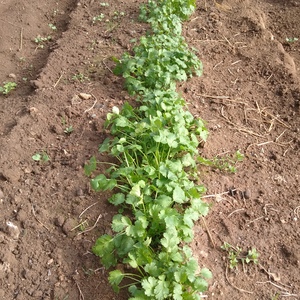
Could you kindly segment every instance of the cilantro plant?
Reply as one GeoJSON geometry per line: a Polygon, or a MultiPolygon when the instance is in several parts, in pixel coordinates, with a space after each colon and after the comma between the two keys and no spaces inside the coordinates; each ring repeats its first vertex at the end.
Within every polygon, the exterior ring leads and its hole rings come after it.
{"type": "MultiPolygon", "coordinates": [[[[211,272],[205,268],[200,269],[189,245],[193,238],[193,226],[200,216],[205,216],[208,212],[209,206],[200,199],[206,189],[198,183],[197,166],[198,148],[201,143],[206,141],[208,133],[204,121],[195,118],[187,109],[185,101],[176,91],[176,81],[186,80],[194,74],[202,75],[202,64],[194,52],[190,50],[181,34],[181,22],[187,19],[195,8],[195,0],[149,0],[148,4],[141,7],[141,19],[151,24],[152,33],[141,38],[139,45],[134,48],[133,55],[126,53],[118,60],[114,73],[124,77],[127,90],[140,105],[136,108],[126,102],[121,110],[115,106],[107,116],[106,127],[112,135],[100,145],[99,152],[108,153],[117,160],[119,164],[113,164],[103,173],[91,178],[91,186],[96,191],[112,190],[115,192],[108,201],[121,209],[112,219],[112,229],[114,234],[105,234],[99,238],[93,248],[93,252],[101,258],[101,263],[107,268],[114,268],[120,263],[126,264],[131,270],[125,273],[118,269],[109,272],[109,281],[116,292],[127,287],[131,295],[130,300],[156,299],[183,300],[198,300],[208,287],[207,280],[211,278],[211,272]],[[124,278],[128,279],[126,284],[122,283],[124,278]]],[[[97,159],[93,156],[85,168],[86,175],[91,176],[97,168],[97,159]]]]}
{"type": "Polygon", "coordinates": [[[2,85],[4,86],[0,86],[0,93],[4,94],[2,95],[6,95],[8,94],[17,87],[17,84],[14,82],[7,82],[2,85]]]}
{"type": "Polygon", "coordinates": [[[224,242],[224,244],[220,247],[224,250],[227,251],[228,255],[229,265],[230,269],[232,269],[237,268],[237,267],[240,261],[244,266],[244,263],[248,264],[252,262],[257,265],[258,261],[259,254],[255,248],[250,249],[245,255],[240,247],[235,247],[230,244],[226,242],[224,242]]]}

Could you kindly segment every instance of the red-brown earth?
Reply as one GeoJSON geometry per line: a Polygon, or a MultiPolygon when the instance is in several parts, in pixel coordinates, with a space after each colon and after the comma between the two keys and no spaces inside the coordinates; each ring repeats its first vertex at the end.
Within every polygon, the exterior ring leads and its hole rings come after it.
{"type": "MultiPolygon", "coordinates": [[[[138,21],[139,5],[145,1],[105,1],[110,6],[102,6],[99,0],[28,1],[24,0],[1,0],[0,8],[0,86],[5,82],[17,82],[17,88],[6,96],[0,97],[0,299],[57,299],[62,300],[129,299],[126,291],[115,294],[108,283],[107,272],[91,252],[91,248],[98,236],[110,232],[110,221],[116,210],[107,201],[108,193],[95,193],[90,189],[89,180],[83,173],[83,167],[107,135],[102,126],[112,106],[118,106],[130,99],[123,87],[122,79],[113,75],[112,56],[118,57],[132,49],[132,39],[137,39],[146,33],[147,27],[138,21]],[[31,158],[37,153],[49,155],[50,160],[37,162],[31,158]],[[102,14],[104,18],[93,23],[93,18],[102,14]],[[79,97],[80,93],[90,94],[91,98],[79,97]],[[36,43],[35,38],[48,40],[36,43]]],[[[239,149],[246,157],[237,165],[237,172],[233,174],[204,167],[199,167],[199,180],[208,188],[204,200],[212,205],[208,216],[196,223],[193,250],[200,264],[211,269],[213,277],[206,295],[207,299],[300,299],[300,238],[299,229],[300,207],[300,152],[300,120],[299,115],[300,93],[300,0],[230,0],[221,2],[197,0],[197,10],[184,25],[184,35],[189,45],[197,49],[204,66],[204,75],[178,85],[192,113],[206,120],[210,134],[207,142],[199,151],[206,158],[231,156],[239,149]],[[228,268],[227,252],[220,248],[225,241],[246,251],[254,247],[259,251],[259,264],[239,265],[237,269],[228,268]]],[[[105,156],[96,155],[99,160],[106,160],[105,156]]]]}

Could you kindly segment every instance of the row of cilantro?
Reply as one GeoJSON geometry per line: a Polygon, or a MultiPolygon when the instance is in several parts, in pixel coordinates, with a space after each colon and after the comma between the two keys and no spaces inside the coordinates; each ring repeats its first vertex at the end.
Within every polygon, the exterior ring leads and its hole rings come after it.
{"type": "MultiPolygon", "coordinates": [[[[113,217],[112,228],[116,235],[104,235],[99,238],[93,248],[94,253],[100,257],[103,265],[107,268],[114,267],[120,262],[129,266],[133,271],[128,274],[117,269],[110,272],[109,280],[116,292],[123,287],[128,287],[131,294],[131,300],[154,299],[170,299],[181,300],[200,299],[200,293],[207,289],[207,280],[212,274],[205,268],[199,271],[199,267],[188,244],[192,241],[194,222],[202,215],[207,215],[208,205],[201,201],[201,196],[206,189],[197,183],[196,160],[199,142],[206,140],[207,131],[201,119],[195,119],[191,113],[185,109],[185,102],[176,91],[176,81],[185,80],[194,73],[200,75],[202,66],[196,55],[189,50],[181,34],[181,22],[189,17],[195,8],[195,0],[150,0],[148,4],[142,7],[142,20],[150,22],[153,34],[141,38],[139,46],[135,47],[133,56],[125,54],[114,71],[125,78],[125,84],[130,94],[135,95],[141,106],[134,108],[126,102],[121,111],[114,106],[113,112],[108,114],[106,124],[114,138],[107,138],[100,148],[100,152],[108,152],[119,161],[119,165],[113,165],[103,173],[91,180],[92,187],[97,191],[110,190],[115,189],[119,191],[108,200],[113,204],[122,207],[122,212],[113,217]],[[121,286],[121,282],[126,277],[132,280],[130,284],[121,286]]],[[[97,167],[94,157],[86,168],[86,173],[90,174],[97,167]]]]}

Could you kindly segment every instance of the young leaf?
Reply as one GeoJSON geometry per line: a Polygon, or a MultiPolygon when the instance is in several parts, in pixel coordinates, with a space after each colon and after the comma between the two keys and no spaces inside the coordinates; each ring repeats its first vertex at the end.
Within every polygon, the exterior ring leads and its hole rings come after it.
{"type": "Polygon", "coordinates": [[[101,153],[106,152],[109,150],[110,144],[110,138],[106,138],[102,144],[100,146],[98,151],[101,153]]]}
{"type": "Polygon", "coordinates": [[[121,281],[122,281],[125,276],[120,270],[115,270],[110,272],[109,273],[109,279],[108,277],[109,282],[112,286],[115,292],[119,292],[119,285],[121,281]]]}
{"type": "Polygon", "coordinates": [[[200,272],[201,276],[205,279],[210,279],[212,278],[212,274],[210,270],[206,268],[202,268],[200,272]]]}
{"type": "Polygon", "coordinates": [[[125,202],[125,195],[122,193],[117,193],[113,195],[108,201],[114,205],[117,206],[125,202]]]}
{"type": "Polygon", "coordinates": [[[117,185],[117,181],[114,179],[108,179],[104,174],[100,174],[91,180],[91,184],[92,188],[96,191],[102,191],[111,190],[117,185]]]}
{"type": "Polygon", "coordinates": [[[154,296],[155,298],[154,290],[157,285],[157,281],[159,281],[155,278],[150,276],[150,277],[142,279],[141,282],[141,284],[144,290],[146,295],[155,299],[154,296]]]}
{"type": "Polygon", "coordinates": [[[173,191],[173,200],[178,203],[184,203],[186,201],[185,192],[180,188],[182,187],[176,186],[174,190],[173,191]]]}
{"type": "Polygon", "coordinates": [[[165,280],[165,275],[161,275],[160,274],[159,279],[157,282],[157,284],[154,289],[155,299],[160,300],[166,299],[169,294],[169,282],[165,280]]]}
{"type": "Polygon", "coordinates": [[[112,226],[112,228],[115,232],[119,232],[123,230],[129,226],[133,225],[132,224],[131,220],[127,217],[120,214],[118,214],[113,217],[112,226]]]}
{"type": "Polygon", "coordinates": [[[84,172],[86,176],[90,176],[96,169],[97,165],[97,161],[95,157],[94,156],[90,159],[89,163],[85,164],[84,168],[84,172]]]}
{"type": "Polygon", "coordinates": [[[96,243],[93,247],[92,249],[93,253],[101,258],[101,261],[103,265],[107,268],[114,266],[117,262],[115,255],[113,254],[114,246],[113,238],[109,235],[104,235],[97,239],[96,243]]]}

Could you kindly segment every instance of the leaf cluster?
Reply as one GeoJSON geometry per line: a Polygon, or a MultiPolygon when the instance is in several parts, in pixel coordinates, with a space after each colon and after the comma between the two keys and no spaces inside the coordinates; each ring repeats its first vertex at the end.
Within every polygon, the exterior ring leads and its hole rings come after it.
{"type": "Polygon", "coordinates": [[[6,95],[8,94],[17,87],[17,84],[14,82],[7,82],[2,85],[4,86],[0,86],[0,93],[4,94],[2,95],[6,95]]]}
{"type": "MultiPolygon", "coordinates": [[[[200,75],[202,71],[202,64],[195,54],[189,50],[178,27],[195,10],[195,1],[189,0],[154,1],[150,0],[148,5],[142,7],[142,19],[150,23],[153,33],[141,38],[140,43],[134,50],[134,55],[125,54],[115,67],[115,74],[122,75],[125,79],[125,85],[130,95],[135,95],[140,105],[136,108],[126,102],[121,110],[115,106],[107,116],[106,127],[110,132],[112,137],[105,139],[99,148],[100,153],[108,153],[119,161],[118,165],[113,164],[103,173],[91,178],[91,186],[96,191],[114,190],[116,192],[108,201],[119,208],[119,213],[114,216],[112,222],[113,235],[106,234],[100,237],[93,248],[93,252],[100,257],[103,265],[107,268],[115,267],[120,263],[127,265],[133,272],[125,273],[117,269],[110,272],[109,280],[115,291],[128,286],[132,300],[154,299],[197,300],[207,288],[207,279],[211,278],[211,273],[207,268],[200,269],[188,244],[192,241],[194,222],[208,213],[208,205],[200,199],[206,189],[199,184],[196,170],[199,144],[206,141],[208,133],[204,121],[195,118],[186,108],[185,100],[176,92],[176,80],[187,80],[193,73],[200,75]],[[127,285],[121,285],[124,278],[130,279],[131,283],[127,285]]],[[[93,157],[85,167],[85,173],[89,176],[97,169],[97,160],[93,157]]]]}
{"type": "Polygon", "coordinates": [[[247,253],[243,253],[243,250],[239,247],[235,247],[230,244],[226,242],[225,241],[221,248],[226,251],[227,251],[228,255],[229,265],[230,269],[238,268],[237,267],[240,262],[243,266],[245,262],[247,264],[248,264],[252,262],[257,265],[258,261],[259,254],[256,249],[256,248],[249,249],[247,253]]]}

